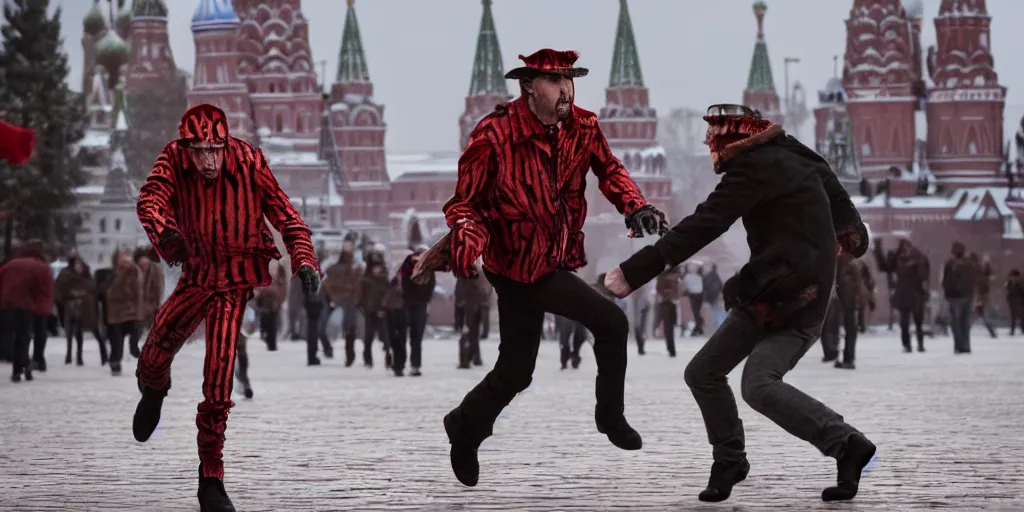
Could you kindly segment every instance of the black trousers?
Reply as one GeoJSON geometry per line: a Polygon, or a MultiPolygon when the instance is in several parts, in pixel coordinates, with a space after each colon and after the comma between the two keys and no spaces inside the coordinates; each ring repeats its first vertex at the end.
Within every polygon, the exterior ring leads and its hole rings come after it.
{"type": "Polygon", "coordinates": [[[109,362],[112,370],[119,370],[123,358],[125,337],[129,337],[130,346],[138,346],[139,331],[137,322],[132,321],[115,324],[111,324],[108,332],[110,344],[110,355],[109,362]]]}
{"type": "Polygon", "coordinates": [[[659,317],[661,321],[663,334],[665,338],[668,354],[672,357],[676,356],[675,333],[675,327],[677,323],[677,311],[675,303],[670,301],[663,301],[657,304],[659,312],[659,317]]]}
{"type": "Polygon", "coordinates": [[[559,336],[560,352],[560,364],[564,369],[570,360],[577,360],[580,356],[580,351],[586,340],[587,336],[587,331],[579,322],[573,321],[563,317],[556,317],[556,327],[559,336]]]}
{"type": "Polygon", "coordinates": [[[386,317],[386,321],[388,332],[388,341],[391,347],[391,351],[393,355],[392,367],[397,373],[403,370],[407,360],[407,323],[404,309],[394,309],[387,312],[386,317]]]}
{"type": "Polygon", "coordinates": [[[480,339],[487,339],[489,335],[490,327],[490,318],[491,308],[489,303],[488,303],[481,306],[480,310],[481,326],[481,330],[480,339]]]}
{"type": "Polygon", "coordinates": [[[247,348],[248,338],[244,336],[239,336],[236,351],[236,361],[235,374],[237,379],[243,386],[243,390],[247,390],[251,389],[251,383],[248,375],[249,359],[247,348]]]}
{"type": "Polygon", "coordinates": [[[645,307],[638,312],[638,316],[635,320],[635,324],[633,328],[634,335],[639,353],[644,354],[645,341],[646,341],[645,333],[648,315],[650,311],[650,307],[645,307]]]}
{"type": "Polygon", "coordinates": [[[409,365],[413,368],[420,368],[422,363],[422,343],[427,322],[427,304],[406,304],[404,308],[406,326],[408,335],[409,355],[409,365]]]}
{"type": "MultiPolygon", "coordinates": [[[[65,362],[70,362],[72,358],[72,339],[74,339],[77,345],[76,356],[77,361],[81,362],[83,358],[84,333],[80,321],[74,318],[67,318],[64,325],[67,346],[65,362]]],[[[97,328],[93,327],[91,332],[97,341],[101,360],[101,364],[106,364],[108,358],[108,354],[105,340],[97,328]]]]}
{"type": "Polygon", "coordinates": [[[913,321],[916,332],[916,337],[919,348],[923,348],[924,344],[923,318],[924,310],[922,302],[914,307],[909,307],[898,308],[900,330],[902,343],[905,349],[911,348],[910,322],[913,321]]]}
{"type": "Polygon", "coordinates": [[[843,361],[850,363],[855,362],[856,344],[859,331],[859,326],[857,318],[857,306],[849,305],[838,299],[834,299],[830,304],[822,330],[821,341],[825,360],[831,361],[837,359],[839,355],[839,332],[841,326],[844,332],[844,345],[842,353],[843,361]]]}
{"type": "Polygon", "coordinates": [[[703,294],[687,294],[689,301],[691,312],[694,322],[694,327],[690,335],[700,335],[704,333],[704,320],[702,314],[703,298],[703,294]]]}
{"type": "Polygon", "coordinates": [[[4,309],[0,309],[0,362],[12,362],[14,351],[14,331],[11,318],[11,310],[4,309]]]}
{"type": "Polygon", "coordinates": [[[373,364],[372,350],[374,341],[379,338],[383,346],[385,352],[386,364],[392,363],[391,351],[388,342],[388,334],[386,331],[387,321],[385,316],[380,316],[375,312],[368,312],[364,317],[364,343],[363,358],[364,364],[369,366],[373,364]]]}
{"type": "Polygon", "coordinates": [[[45,369],[46,366],[45,353],[47,342],[49,335],[49,323],[51,319],[51,315],[35,315],[33,321],[32,361],[36,363],[41,368],[45,369]]]}
{"type": "Polygon", "coordinates": [[[472,364],[481,365],[482,363],[480,352],[481,323],[480,318],[481,312],[481,308],[478,307],[463,308],[465,323],[465,328],[460,328],[461,335],[459,341],[459,354],[458,363],[459,367],[466,368],[472,364]]]}
{"type": "Polygon", "coordinates": [[[594,350],[597,367],[596,392],[596,417],[603,423],[615,422],[624,412],[624,385],[627,362],[627,343],[629,324],[625,314],[618,306],[572,272],[559,270],[548,273],[532,283],[522,283],[484,270],[484,274],[497,292],[500,336],[499,354],[494,367],[477,386],[470,391],[452,413],[457,427],[451,434],[468,443],[478,444],[491,435],[496,418],[517,394],[527,389],[532,381],[542,333],[545,313],[549,312],[580,323],[594,335],[594,350]]]}
{"type": "Polygon", "coordinates": [[[1015,329],[1019,327],[1023,333],[1024,331],[1024,305],[1013,302],[1009,303],[1010,319],[1010,334],[1011,336],[1015,334],[1015,329]]]}
{"type": "Polygon", "coordinates": [[[37,322],[37,316],[30,311],[22,309],[8,309],[6,316],[5,326],[13,342],[12,360],[13,364],[13,375],[27,374],[31,373],[29,349],[37,322]]]}
{"type": "Polygon", "coordinates": [[[280,310],[276,310],[262,311],[258,314],[261,328],[265,336],[265,342],[269,351],[277,351],[277,345],[278,327],[280,320],[280,310]]]}
{"type": "Polygon", "coordinates": [[[324,304],[320,301],[310,301],[305,304],[307,322],[306,320],[307,332],[306,331],[307,350],[307,362],[312,363],[317,360],[318,344],[322,343],[325,356],[333,356],[333,348],[330,342],[325,335],[322,336],[319,327],[319,321],[324,309],[324,304]]]}

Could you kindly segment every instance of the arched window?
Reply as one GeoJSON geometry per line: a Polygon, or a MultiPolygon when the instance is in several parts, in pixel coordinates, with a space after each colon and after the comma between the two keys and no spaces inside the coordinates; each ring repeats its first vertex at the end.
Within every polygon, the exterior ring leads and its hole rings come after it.
{"type": "Polygon", "coordinates": [[[114,228],[115,232],[120,232],[122,228],[122,223],[121,219],[115,219],[114,224],[114,228]]]}

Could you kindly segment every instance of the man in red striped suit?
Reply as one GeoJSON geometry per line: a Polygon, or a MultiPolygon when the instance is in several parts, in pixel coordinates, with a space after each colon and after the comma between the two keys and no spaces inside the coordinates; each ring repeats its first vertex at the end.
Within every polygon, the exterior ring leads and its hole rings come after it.
{"type": "Polygon", "coordinates": [[[236,350],[246,306],[256,288],[271,284],[269,262],[280,257],[264,217],[281,233],[307,297],[316,294],[321,276],[309,230],[276,181],[261,150],[229,135],[225,112],[206,104],[190,108],[181,119],[179,139],[169,143],[159,156],[141,191],[136,210],[142,225],[161,257],[171,265],[182,264],[182,275],[175,290],[160,308],[139,359],[137,377],[142,396],[133,419],[133,434],[140,443],[149,439],[159,421],[162,402],[170,387],[170,368],[173,358],[202,321],[206,322],[206,358],[204,368],[203,401],[199,404],[197,418],[199,454],[199,499],[202,512],[235,511],[224,489],[222,451],[228,413],[233,404],[230,398],[236,350]]]}
{"type": "Polygon", "coordinates": [[[458,480],[469,487],[479,483],[478,447],[491,434],[495,420],[512,399],[531,384],[546,312],[580,323],[593,334],[597,369],[595,425],[617,447],[631,451],[642,448],[642,438],[624,418],[624,385],[626,370],[628,322],[623,311],[573,272],[586,265],[583,228],[587,210],[585,195],[586,175],[591,171],[597,176],[601,193],[624,215],[626,228],[636,237],[661,233],[668,229],[664,215],[646,201],[624,165],[614,156],[598,122],[597,115],[574,105],[574,78],[585,76],[589,71],[575,66],[577,52],[544,49],[522,58],[525,65],[509,72],[504,78],[520,80],[521,97],[499,107],[476,126],[459,161],[456,190],[443,209],[449,228],[450,270],[459,278],[476,278],[475,260],[483,256],[483,272],[498,296],[500,335],[499,355],[493,370],[443,420],[449,438],[452,468],[458,480]]]}

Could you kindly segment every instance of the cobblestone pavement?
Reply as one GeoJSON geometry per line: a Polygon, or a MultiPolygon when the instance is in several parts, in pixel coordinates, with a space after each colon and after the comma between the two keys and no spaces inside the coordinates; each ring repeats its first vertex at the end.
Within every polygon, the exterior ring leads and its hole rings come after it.
{"type": "MultiPolygon", "coordinates": [[[[345,368],[336,360],[307,369],[302,344],[286,342],[278,353],[267,352],[260,343],[250,347],[255,400],[238,400],[230,418],[226,448],[227,488],[240,511],[437,510],[597,511],[608,510],[1024,510],[1024,438],[1021,434],[1024,406],[1024,338],[987,339],[976,330],[973,356],[953,356],[950,338],[933,340],[927,353],[901,354],[899,341],[891,333],[862,337],[857,371],[841,371],[819,362],[820,350],[815,347],[787,379],[835,408],[879,445],[879,453],[855,503],[829,506],[820,502],[819,491],[834,482],[834,463],[741,404],[752,466],[750,477],[723,506],[702,505],[695,497],[706,482],[710,454],[698,409],[682,381],[683,368],[700,341],[684,338],[678,359],[668,359],[657,340],[644,358],[631,354],[626,414],[646,439],[642,452],[621,452],[595,431],[592,419],[594,368],[589,348],[580,371],[559,371],[555,343],[544,343],[533,386],[510,407],[481,451],[482,475],[478,488],[462,488],[451,473],[441,418],[484,375],[484,369],[456,370],[453,340],[427,341],[423,378],[389,378],[384,369],[345,368]]],[[[99,366],[94,344],[84,367],[62,366],[63,343],[53,339],[48,354],[51,370],[30,383],[0,383],[0,511],[196,511],[195,407],[200,395],[202,343],[185,346],[174,367],[175,387],[165,403],[162,425],[150,442],[140,445],[131,438],[130,421],[138,396],[130,362],[123,377],[113,378],[99,366]]],[[[484,344],[486,363],[496,358],[496,342],[484,344]]]]}

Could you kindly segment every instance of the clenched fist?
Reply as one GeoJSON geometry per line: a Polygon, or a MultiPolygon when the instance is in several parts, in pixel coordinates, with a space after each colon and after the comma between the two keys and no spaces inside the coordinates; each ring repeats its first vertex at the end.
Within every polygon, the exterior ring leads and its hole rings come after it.
{"type": "Polygon", "coordinates": [[[625,279],[623,272],[619,267],[615,267],[606,273],[604,280],[604,286],[614,295],[618,298],[625,298],[633,291],[625,279]]]}

